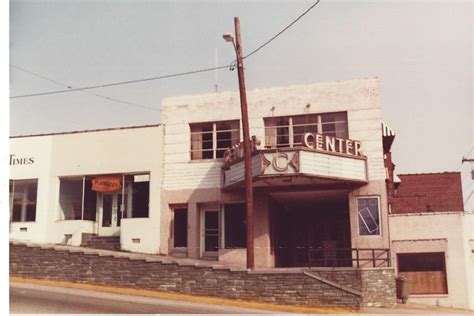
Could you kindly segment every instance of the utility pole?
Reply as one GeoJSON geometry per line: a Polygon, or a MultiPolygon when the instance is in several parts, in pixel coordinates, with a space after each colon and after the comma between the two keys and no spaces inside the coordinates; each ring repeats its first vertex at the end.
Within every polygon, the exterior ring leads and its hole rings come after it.
{"type": "Polygon", "coordinates": [[[254,225],[253,202],[252,166],[251,158],[252,154],[247,104],[243,61],[240,28],[240,21],[238,16],[234,18],[236,40],[234,46],[237,58],[237,65],[239,84],[239,88],[241,105],[242,121],[243,133],[244,155],[245,178],[246,200],[247,232],[247,269],[255,269],[254,250],[254,225]]]}

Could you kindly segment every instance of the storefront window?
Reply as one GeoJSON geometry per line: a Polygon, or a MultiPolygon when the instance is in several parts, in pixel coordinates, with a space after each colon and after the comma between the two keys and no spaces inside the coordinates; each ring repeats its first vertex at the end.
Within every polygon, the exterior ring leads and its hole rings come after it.
{"type": "Polygon", "coordinates": [[[10,180],[10,196],[11,222],[30,222],[35,221],[36,217],[37,191],[37,180],[10,180]]]}
{"type": "Polygon", "coordinates": [[[239,120],[234,120],[230,121],[203,123],[190,124],[191,136],[191,160],[206,159],[210,159],[223,158],[225,151],[240,141],[240,133],[239,120]]]}
{"type": "Polygon", "coordinates": [[[93,191],[92,188],[92,179],[90,179],[86,177],[85,179],[84,188],[84,206],[83,219],[85,220],[96,221],[97,196],[97,192],[93,191]]]}
{"type": "Polygon", "coordinates": [[[62,219],[67,220],[78,220],[82,219],[82,212],[83,182],[83,178],[78,179],[60,179],[60,197],[59,199],[62,217],[62,219]]]}
{"type": "MultiPolygon", "coordinates": [[[[61,212],[61,219],[66,220],[85,220],[96,221],[98,191],[93,190],[92,180],[98,177],[90,176],[86,176],[74,179],[66,178],[60,179],[60,195],[59,200],[61,212]]],[[[120,176],[120,182],[124,181],[121,188],[113,193],[117,195],[118,219],[119,226],[122,214],[121,210],[123,207],[123,212],[124,218],[140,218],[149,216],[149,174],[142,174],[140,175],[128,175],[120,176]]]]}
{"type": "Polygon", "coordinates": [[[246,248],[246,211],[245,204],[226,204],[224,207],[225,237],[225,249],[240,248],[246,248]]]}
{"type": "Polygon", "coordinates": [[[318,133],[325,134],[344,139],[348,138],[347,116],[347,112],[337,112],[333,113],[314,114],[280,117],[264,118],[265,130],[265,148],[280,148],[302,146],[305,133],[318,133]]]}
{"type": "Polygon", "coordinates": [[[380,226],[379,197],[358,197],[357,200],[358,213],[359,223],[359,235],[380,235],[380,226]]]}
{"type": "Polygon", "coordinates": [[[137,175],[133,176],[133,183],[131,183],[132,195],[132,208],[131,213],[133,218],[145,218],[149,216],[149,174],[145,175],[137,175]]]}

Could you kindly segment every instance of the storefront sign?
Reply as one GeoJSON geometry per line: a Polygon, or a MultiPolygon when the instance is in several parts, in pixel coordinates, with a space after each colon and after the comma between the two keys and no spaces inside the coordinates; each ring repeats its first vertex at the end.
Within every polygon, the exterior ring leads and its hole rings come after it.
{"type": "Polygon", "coordinates": [[[122,178],[121,176],[102,176],[104,177],[99,177],[92,180],[92,189],[93,191],[104,192],[115,191],[121,188],[121,184],[122,178]]]}
{"type": "Polygon", "coordinates": [[[34,162],[34,157],[18,157],[14,154],[10,154],[9,157],[10,166],[17,165],[26,165],[33,164],[34,162]]]}
{"type": "Polygon", "coordinates": [[[304,136],[304,145],[309,148],[313,148],[317,150],[339,153],[356,156],[363,156],[361,152],[361,142],[353,140],[334,137],[329,135],[325,135],[316,133],[305,133],[304,136]]]}

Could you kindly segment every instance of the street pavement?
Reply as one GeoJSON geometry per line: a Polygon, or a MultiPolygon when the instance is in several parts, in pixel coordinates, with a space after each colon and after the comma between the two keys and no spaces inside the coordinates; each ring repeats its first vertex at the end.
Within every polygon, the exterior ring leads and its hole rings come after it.
{"type": "Polygon", "coordinates": [[[10,313],[31,314],[33,313],[52,314],[58,313],[63,314],[80,314],[84,313],[93,314],[102,314],[106,313],[123,314],[242,314],[249,314],[264,313],[266,311],[228,306],[169,300],[129,295],[98,292],[79,289],[66,288],[18,283],[10,283],[10,313]]]}
{"type": "MultiPolygon", "coordinates": [[[[267,313],[280,314],[284,313],[273,307],[268,310],[244,308],[226,305],[209,304],[176,300],[155,298],[125,294],[119,294],[46,285],[10,282],[10,313],[15,314],[120,314],[256,314],[267,313]]],[[[434,315],[449,314],[460,314],[474,315],[472,311],[407,303],[409,304],[400,304],[395,308],[364,307],[356,314],[430,314],[434,315]]]]}

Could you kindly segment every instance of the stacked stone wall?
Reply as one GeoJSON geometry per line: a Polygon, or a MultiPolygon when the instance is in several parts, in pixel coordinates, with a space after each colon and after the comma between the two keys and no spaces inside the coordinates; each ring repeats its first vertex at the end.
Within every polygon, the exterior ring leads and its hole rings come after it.
{"type": "Polygon", "coordinates": [[[204,296],[209,296],[250,301],[269,302],[278,304],[323,307],[358,308],[369,305],[376,306],[393,306],[395,302],[395,283],[392,269],[362,270],[354,269],[337,272],[323,271],[317,274],[314,270],[307,273],[301,270],[265,271],[236,271],[226,268],[196,266],[195,264],[181,264],[165,261],[157,257],[148,259],[122,255],[118,256],[111,252],[104,254],[103,252],[89,253],[79,249],[58,249],[16,244],[10,244],[10,274],[14,276],[82,283],[165,291],[204,296]]]}

